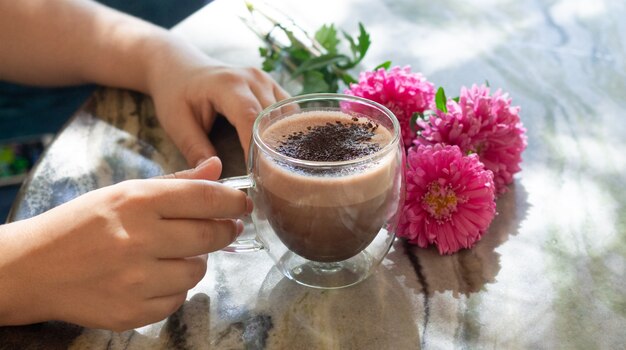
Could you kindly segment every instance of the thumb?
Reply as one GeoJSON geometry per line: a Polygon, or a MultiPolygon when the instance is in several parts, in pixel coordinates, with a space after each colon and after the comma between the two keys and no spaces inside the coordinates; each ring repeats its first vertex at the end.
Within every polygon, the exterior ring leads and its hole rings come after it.
{"type": "Polygon", "coordinates": [[[219,158],[214,156],[202,162],[195,168],[177,172],[172,174],[165,175],[157,177],[163,179],[181,179],[204,180],[209,180],[214,181],[218,180],[221,174],[222,168],[222,164],[219,158]]]}
{"type": "Polygon", "coordinates": [[[217,154],[215,149],[209,140],[206,132],[194,117],[192,111],[187,107],[182,112],[183,114],[179,118],[167,120],[168,126],[166,130],[174,143],[180,151],[190,166],[197,166],[203,161],[217,154]]]}
{"type": "Polygon", "coordinates": [[[180,142],[178,146],[182,154],[189,165],[197,167],[205,161],[212,157],[216,156],[217,152],[205,133],[199,132],[199,134],[180,142]]]}

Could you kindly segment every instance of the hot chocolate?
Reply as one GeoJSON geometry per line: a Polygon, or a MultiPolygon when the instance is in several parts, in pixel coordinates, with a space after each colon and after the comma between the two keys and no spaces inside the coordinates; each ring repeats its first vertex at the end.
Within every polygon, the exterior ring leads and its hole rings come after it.
{"type": "Polygon", "coordinates": [[[388,212],[392,201],[396,200],[393,189],[395,176],[400,165],[397,152],[381,152],[392,140],[392,134],[388,129],[363,116],[357,117],[334,111],[303,112],[275,122],[261,133],[261,137],[267,145],[284,156],[299,159],[305,162],[293,162],[281,160],[263,152],[258,157],[258,168],[257,195],[262,196],[256,203],[262,203],[261,210],[280,239],[290,250],[310,260],[322,262],[342,261],[356,255],[369,245],[392,213],[388,212]],[[344,166],[335,166],[331,169],[320,166],[311,166],[310,162],[337,162],[355,160],[344,166]]]}

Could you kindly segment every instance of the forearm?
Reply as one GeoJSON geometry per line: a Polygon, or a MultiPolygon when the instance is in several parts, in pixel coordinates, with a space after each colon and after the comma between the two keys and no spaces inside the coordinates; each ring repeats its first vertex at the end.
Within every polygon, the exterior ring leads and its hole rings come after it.
{"type": "Polygon", "coordinates": [[[147,92],[148,74],[155,57],[168,48],[181,45],[168,31],[136,18],[121,13],[88,0],[22,0],[0,2],[0,79],[36,85],[67,85],[94,82],[99,84],[126,88],[147,92]]]}
{"type": "Polygon", "coordinates": [[[36,231],[35,219],[30,219],[0,226],[0,325],[15,325],[43,321],[49,318],[47,304],[32,295],[43,289],[37,283],[37,278],[30,263],[32,254],[36,254],[37,246],[31,243],[37,242],[37,236],[44,233],[36,231]]]}

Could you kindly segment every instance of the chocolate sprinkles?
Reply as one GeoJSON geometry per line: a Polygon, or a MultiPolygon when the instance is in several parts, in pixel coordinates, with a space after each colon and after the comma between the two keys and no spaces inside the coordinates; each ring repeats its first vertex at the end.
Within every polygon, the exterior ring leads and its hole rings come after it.
{"type": "Polygon", "coordinates": [[[371,140],[374,135],[378,125],[370,122],[364,123],[358,123],[352,118],[353,123],[346,123],[338,120],[334,123],[328,122],[322,125],[307,126],[306,131],[300,131],[294,132],[288,135],[283,135],[284,140],[280,141],[276,151],[286,156],[308,161],[343,161],[355,159],[374,153],[380,150],[380,145],[371,140]]]}

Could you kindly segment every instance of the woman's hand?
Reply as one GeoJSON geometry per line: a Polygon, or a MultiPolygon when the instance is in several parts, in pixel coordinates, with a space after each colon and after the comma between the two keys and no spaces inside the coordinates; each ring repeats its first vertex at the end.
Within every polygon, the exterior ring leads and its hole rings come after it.
{"type": "Polygon", "coordinates": [[[136,90],[151,95],[155,101],[157,115],[162,125],[191,166],[216,154],[207,137],[217,113],[224,115],[237,129],[244,153],[248,152],[253,121],[262,109],[289,96],[267,73],[255,68],[233,68],[212,59],[173,33],[136,18],[123,14],[92,1],[66,0],[61,3],[42,0],[26,1],[0,2],[0,79],[44,86],[70,85],[82,83],[93,83],[136,90]]]}
{"type": "Polygon", "coordinates": [[[230,244],[243,229],[242,222],[236,219],[251,212],[251,203],[244,193],[209,180],[218,179],[222,166],[217,158],[212,158],[195,169],[175,174],[166,179],[132,180],[91,192],[34,218],[0,227],[0,243],[3,247],[3,254],[0,258],[0,324],[23,324],[53,319],[66,321],[93,328],[104,328],[120,331],[159,321],[172,313],[184,302],[188,290],[196,285],[204,276],[206,269],[206,253],[216,251],[230,244]]]}
{"type": "Polygon", "coordinates": [[[148,91],[154,100],[157,115],[162,125],[192,167],[216,153],[207,137],[217,113],[224,115],[236,129],[246,158],[251,139],[253,122],[261,111],[268,106],[289,96],[267,73],[255,68],[243,68],[229,67],[204,55],[196,49],[181,42],[168,45],[153,55],[153,60],[148,71],[148,91]]]}

